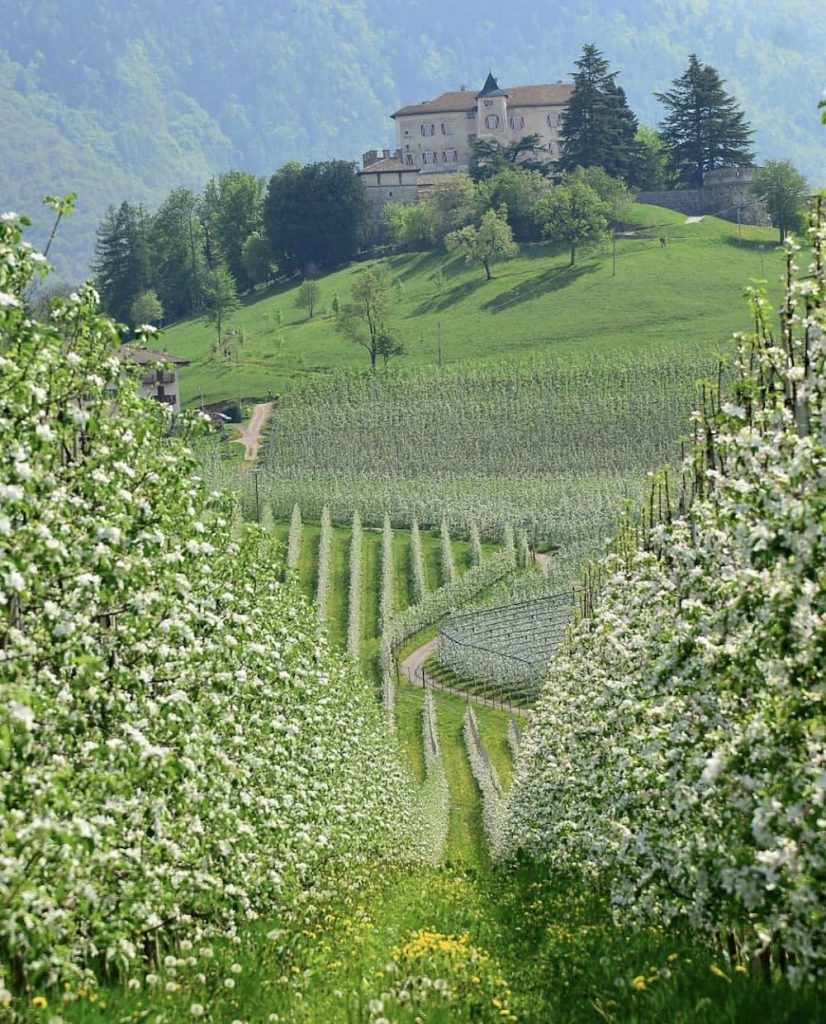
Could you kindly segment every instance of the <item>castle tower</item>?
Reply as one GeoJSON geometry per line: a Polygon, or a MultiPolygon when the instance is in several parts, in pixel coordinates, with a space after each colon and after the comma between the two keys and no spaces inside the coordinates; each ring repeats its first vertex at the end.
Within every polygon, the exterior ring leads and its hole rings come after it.
{"type": "Polygon", "coordinates": [[[477,107],[477,134],[480,139],[484,138],[504,144],[508,139],[508,124],[507,93],[500,87],[490,71],[482,90],[476,95],[477,107]]]}

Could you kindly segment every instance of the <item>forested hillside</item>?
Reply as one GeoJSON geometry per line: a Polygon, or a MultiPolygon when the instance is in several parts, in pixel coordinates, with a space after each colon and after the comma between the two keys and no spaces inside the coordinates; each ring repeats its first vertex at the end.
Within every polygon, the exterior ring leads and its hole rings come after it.
{"type": "Polygon", "coordinates": [[[683,72],[690,52],[717,67],[754,128],[757,157],[788,158],[816,184],[822,183],[822,144],[815,135],[815,105],[823,86],[820,57],[826,46],[826,28],[818,0],[787,0],[774,10],[737,0],[667,2],[663,0],[593,0],[547,8],[516,0],[505,9],[489,0],[446,6],[431,0],[384,4],[374,0],[299,0],[286,6],[258,0],[168,4],[155,0],[2,0],[0,11],[0,206],[37,213],[42,194],[73,190],[81,194],[78,211],[52,254],[65,277],[83,274],[92,250],[95,230],[108,205],[126,198],[152,207],[175,185],[202,187],[211,174],[234,166],[265,175],[289,159],[358,158],[364,149],[393,143],[392,109],[458,85],[479,86],[490,66],[505,84],[568,78],[583,43],[593,42],[604,50],[641,121],[654,125],[662,112],[653,96],[683,72]]]}

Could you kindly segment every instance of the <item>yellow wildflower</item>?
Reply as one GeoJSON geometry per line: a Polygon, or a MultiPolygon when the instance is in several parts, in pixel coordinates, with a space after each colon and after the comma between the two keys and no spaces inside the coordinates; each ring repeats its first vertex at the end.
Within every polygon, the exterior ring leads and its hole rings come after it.
{"type": "Polygon", "coordinates": [[[667,960],[668,964],[672,964],[678,960],[678,954],[674,953],[668,955],[667,960]]]}
{"type": "Polygon", "coordinates": [[[729,983],[731,983],[731,979],[729,977],[719,966],[714,963],[713,962],[710,966],[711,973],[720,978],[727,981],[729,983]]]}
{"type": "Polygon", "coordinates": [[[632,979],[631,986],[632,991],[641,991],[645,990],[646,986],[646,980],[643,975],[639,975],[632,979]]]}
{"type": "Polygon", "coordinates": [[[738,964],[735,968],[736,973],[744,974],[748,974],[748,970],[743,964],[738,964]]]}
{"type": "Polygon", "coordinates": [[[36,1008],[46,1008],[48,1005],[47,999],[42,996],[35,996],[32,1000],[32,1006],[36,1008]]]}

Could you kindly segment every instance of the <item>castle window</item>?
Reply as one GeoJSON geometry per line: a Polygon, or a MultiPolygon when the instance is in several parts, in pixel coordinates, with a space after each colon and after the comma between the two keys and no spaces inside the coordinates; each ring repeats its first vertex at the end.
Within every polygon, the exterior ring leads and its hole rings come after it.
{"type": "Polygon", "coordinates": [[[491,107],[494,105],[494,101],[490,99],[485,99],[483,102],[485,107],[491,107]]]}
{"type": "Polygon", "coordinates": [[[422,151],[422,160],[424,164],[436,164],[436,153],[433,151],[422,151]]]}
{"type": "Polygon", "coordinates": [[[406,165],[413,166],[414,160],[412,152],[405,153],[405,161],[406,165]]]}
{"type": "Polygon", "coordinates": [[[472,142],[476,140],[477,138],[477,134],[475,133],[469,133],[468,136],[468,142],[472,142]]]}
{"type": "Polygon", "coordinates": [[[443,135],[453,135],[453,122],[441,122],[441,131],[443,135]]]}
{"type": "Polygon", "coordinates": [[[494,114],[495,115],[488,115],[486,118],[486,127],[489,129],[497,129],[499,126],[499,120],[498,116],[494,114]]]}
{"type": "Polygon", "coordinates": [[[457,162],[457,151],[454,149],[445,149],[443,156],[443,161],[446,163],[453,163],[457,162]]]}
{"type": "Polygon", "coordinates": [[[513,130],[519,130],[524,128],[524,117],[521,115],[511,115],[510,119],[510,128],[513,130]]]}
{"type": "Polygon", "coordinates": [[[560,119],[559,114],[551,114],[547,115],[547,122],[548,126],[553,127],[558,127],[560,123],[560,119]]]}
{"type": "Polygon", "coordinates": [[[476,116],[476,112],[474,111],[467,111],[466,116],[467,120],[473,120],[476,116]]]}
{"type": "Polygon", "coordinates": [[[422,136],[433,136],[435,133],[435,124],[422,124],[420,129],[422,136]]]}

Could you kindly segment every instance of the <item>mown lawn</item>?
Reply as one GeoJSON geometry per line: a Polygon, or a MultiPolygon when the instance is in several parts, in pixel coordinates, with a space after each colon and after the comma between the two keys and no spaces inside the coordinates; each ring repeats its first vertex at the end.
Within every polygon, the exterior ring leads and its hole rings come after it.
{"type": "MultiPolygon", "coordinates": [[[[717,350],[734,330],[750,328],[749,315],[741,297],[744,284],[753,278],[768,277],[775,292],[782,265],[773,230],[743,226],[739,240],[737,225],[713,218],[687,225],[683,216],[660,207],[635,207],[636,235],[617,239],[615,263],[610,247],[595,253],[581,253],[574,268],[568,267],[568,252],[545,242],[522,246],[519,258],[495,266],[495,279],[487,283],[482,272],[441,251],[392,256],[394,325],[402,333],[407,351],[397,365],[437,366],[439,337],[443,364],[528,353],[551,353],[573,360],[624,351],[717,350]],[[438,269],[444,277],[440,290],[433,278],[438,269]],[[660,234],[669,240],[665,249],[658,244],[660,234]]],[[[211,330],[200,318],[176,325],[165,332],[162,343],[170,352],[193,361],[181,374],[183,399],[189,404],[241,397],[267,398],[318,374],[367,366],[366,353],[337,334],[331,310],[334,295],[345,302],[352,282],[367,264],[357,263],[320,278],[321,306],[311,321],[295,304],[298,281],[246,299],[233,321],[240,338],[231,360],[214,357],[211,330]]]]}

